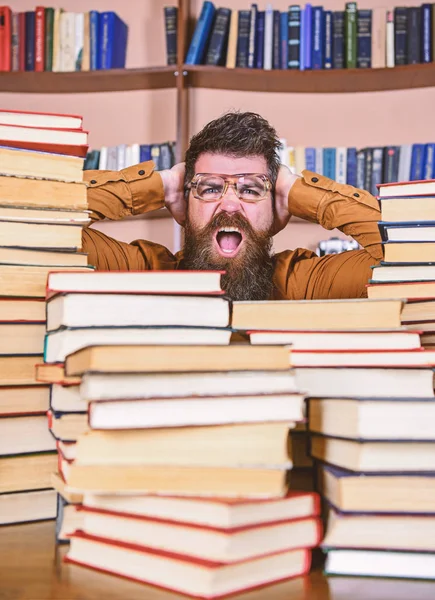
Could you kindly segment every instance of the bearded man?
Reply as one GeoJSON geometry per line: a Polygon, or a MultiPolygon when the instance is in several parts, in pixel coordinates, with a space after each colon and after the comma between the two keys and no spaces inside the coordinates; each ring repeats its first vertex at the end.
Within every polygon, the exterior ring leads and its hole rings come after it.
{"type": "Polygon", "coordinates": [[[186,229],[183,249],[175,255],[161,245],[141,240],[129,244],[117,241],[96,230],[86,229],[83,234],[83,250],[89,254],[89,263],[101,270],[167,270],[171,269],[224,270],[223,288],[233,300],[356,298],[366,297],[366,285],[370,277],[371,267],[382,259],[381,240],[377,225],[380,213],[376,199],[367,192],[308,171],[297,176],[279,162],[278,153],[280,143],[275,129],[259,115],[249,112],[230,112],[211,122],[192,138],[183,164],[175,165],[171,170],[156,172],[151,161],[127,168],[119,172],[105,171],[86,171],[85,178],[89,183],[88,198],[93,220],[109,219],[116,220],[129,216],[142,214],[166,206],[176,221],[186,229]],[[289,250],[272,255],[272,236],[284,228],[292,215],[321,225],[326,229],[339,229],[359,242],[363,249],[321,257],[306,249],[289,250]]]}

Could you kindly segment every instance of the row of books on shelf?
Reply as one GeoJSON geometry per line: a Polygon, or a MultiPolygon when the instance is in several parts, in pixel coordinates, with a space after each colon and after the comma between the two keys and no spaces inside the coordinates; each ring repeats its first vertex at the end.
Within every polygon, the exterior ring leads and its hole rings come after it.
{"type": "Polygon", "coordinates": [[[408,181],[427,180],[435,178],[435,143],[419,144],[407,144],[398,146],[368,147],[363,149],[340,147],[317,148],[313,147],[287,147],[286,139],[281,139],[282,147],[280,153],[281,162],[299,174],[306,169],[326,176],[340,183],[346,183],[368,191],[377,196],[377,184],[401,181],[408,181]]]}
{"type": "Polygon", "coordinates": [[[84,71],[125,67],[128,32],[128,27],[114,11],[100,12],[94,10],[82,13],[69,12],[62,9],[39,6],[33,11],[15,12],[8,6],[1,6],[0,11],[0,71],[48,71],[61,72],[84,71]]]}
{"type": "MultiPolygon", "coordinates": [[[[399,7],[389,10],[385,7],[358,10],[356,2],[347,2],[343,10],[325,10],[323,6],[291,5],[287,11],[281,12],[268,3],[264,11],[255,3],[248,9],[215,8],[214,4],[207,0],[203,5],[185,60],[187,65],[201,64],[241,68],[314,70],[319,69],[370,68],[393,67],[397,65],[427,63],[435,60],[434,33],[432,14],[432,4],[424,4],[420,7],[399,7]]],[[[176,34],[177,7],[165,7],[165,20],[168,64],[176,64],[177,48],[176,34]]]]}
{"type": "Polygon", "coordinates": [[[87,154],[84,165],[85,170],[97,169],[102,170],[120,170],[149,160],[153,160],[158,170],[170,169],[175,163],[175,142],[167,142],[159,144],[133,144],[131,145],[123,144],[107,147],[105,146],[98,150],[90,150],[87,154]]]}

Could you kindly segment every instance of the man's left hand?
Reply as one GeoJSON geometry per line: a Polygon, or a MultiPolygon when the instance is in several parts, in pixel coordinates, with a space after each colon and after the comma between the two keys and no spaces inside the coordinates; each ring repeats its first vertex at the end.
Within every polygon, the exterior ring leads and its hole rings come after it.
{"type": "Polygon", "coordinates": [[[290,190],[299,177],[293,174],[287,166],[281,164],[275,188],[274,219],[272,227],[272,235],[276,234],[280,231],[285,228],[289,221],[291,216],[288,206],[288,197],[290,190]]]}

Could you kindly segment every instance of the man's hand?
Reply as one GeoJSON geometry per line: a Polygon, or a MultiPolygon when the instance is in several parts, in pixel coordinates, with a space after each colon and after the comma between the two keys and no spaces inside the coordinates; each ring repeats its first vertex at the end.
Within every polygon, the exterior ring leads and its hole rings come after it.
{"type": "Polygon", "coordinates": [[[170,169],[161,171],[159,173],[163,182],[165,197],[165,205],[179,225],[184,225],[186,220],[187,204],[184,195],[184,187],[185,163],[178,163],[170,169]]]}
{"type": "Polygon", "coordinates": [[[272,235],[274,235],[285,228],[291,216],[288,207],[288,195],[291,188],[299,177],[291,172],[289,168],[284,165],[281,165],[278,176],[275,188],[274,220],[272,228],[272,235]]]}

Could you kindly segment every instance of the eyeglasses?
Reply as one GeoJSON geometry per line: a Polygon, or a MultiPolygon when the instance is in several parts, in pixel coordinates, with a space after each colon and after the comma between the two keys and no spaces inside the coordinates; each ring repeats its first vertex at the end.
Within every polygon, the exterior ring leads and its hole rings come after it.
{"type": "Polygon", "coordinates": [[[230,186],[233,188],[235,193],[240,200],[254,203],[264,199],[272,187],[270,181],[266,175],[252,173],[231,175],[202,173],[198,173],[193,178],[190,185],[194,197],[206,202],[213,202],[221,200],[225,195],[230,186]]]}

